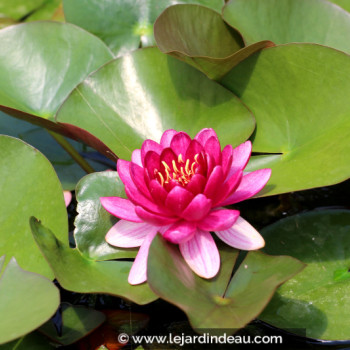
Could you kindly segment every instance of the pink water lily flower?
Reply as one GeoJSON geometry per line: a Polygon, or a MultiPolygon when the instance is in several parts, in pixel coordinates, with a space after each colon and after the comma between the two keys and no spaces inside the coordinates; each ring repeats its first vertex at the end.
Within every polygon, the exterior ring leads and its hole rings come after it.
{"type": "Polygon", "coordinates": [[[158,231],[166,240],[178,245],[184,259],[194,272],[204,278],[212,278],[218,273],[220,266],[220,256],[215,242],[210,232],[215,232],[216,236],[230,246],[244,250],[255,250],[264,247],[264,241],[260,234],[246,221],[239,215],[239,211],[223,208],[223,206],[233,204],[252,197],[262,189],[270,178],[271,169],[263,169],[244,174],[243,171],[250,157],[252,143],[248,141],[235,148],[228,144],[222,151],[217,135],[213,129],[202,129],[193,140],[186,133],[173,130],[165,131],[159,143],[151,140],[145,140],[141,148],[132,152],[132,161],[118,160],[117,170],[124,185],[128,199],[116,197],[101,197],[101,204],[111,214],[121,219],[107,232],[106,241],[111,245],[124,248],[140,247],[130,272],[128,280],[130,284],[139,284],[147,280],[147,258],[150,245],[158,231]]]}

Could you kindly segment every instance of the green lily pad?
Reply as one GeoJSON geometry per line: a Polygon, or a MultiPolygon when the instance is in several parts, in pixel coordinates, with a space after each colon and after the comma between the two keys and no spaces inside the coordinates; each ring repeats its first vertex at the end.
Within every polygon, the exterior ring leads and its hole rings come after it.
{"type": "Polygon", "coordinates": [[[64,22],[65,20],[63,12],[63,7],[62,0],[46,0],[46,2],[38,9],[28,17],[25,21],[27,22],[43,20],[51,20],[55,21],[64,22]]]}
{"type": "Polygon", "coordinates": [[[52,350],[57,348],[48,342],[48,339],[44,336],[37,332],[33,332],[25,336],[0,346],[0,350],[52,350]]]}
{"type": "MultiPolygon", "coordinates": [[[[50,280],[40,275],[21,269],[14,258],[12,258],[1,275],[0,280],[0,312],[2,316],[0,320],[0,344],[11,341],[28,333],[39,327],[51,317],[59,306],[59,291],[50,280]]],[[[0,258],[3,262],[4,257],[0,258]]]]}
{"type": "Polygon", "coordinates": [[[2,29],[6,27],[17,23],[16,21],[12,19],[7,17],[0,14],[0,29],[2,29]]]}
{"type": "Polygon", "coordinates": [[[62,319],[62,333],[59,335],[54,324],[50,321],[41,326],[39,330],[41,332],[51,339],[60,344],[65,345],[70,345],[89,334],[102,324],[106,319],[105,315],[101,312],[96,310],[87,308],[83,306],[74,306],[67,303],[61,303],[62,319]]]}
{"type": "Polygon", "coordinates": [[[239,30],[247,44],[263,40],[270,40],[277,44],[282,44],[296,42],[304,42],[321,44],[332,47],[350,53],[350,43],[348,39],[350,34],[350,14],[338,7],[324,0],[232,0],[224,6],[223,12],[223,18],[232,26],[239,30]]]}
{"type": "Polygon", "coordinates": [[[223,78],[222,84],[235,93],[248,107],[253,113],[257,122],[257,128],[253,138],[253,152],[266,153],[252,158],[247,170],[267,167],[272,169],[272,175],[268,184],[259,195],[269,195],[335,184],[350,177],[350,144],[348,140],[350,136],[350,106],[348,102],[350,91],[350,81],[346,78],[350,72],[350,60],[348,55],[330,48],[309,44],[290,44],[266,49],[242,62],[223,78]]]}
{"type": "Polygon", "coordinates": [[[159,141],[162,134],[166,129],[184,130],[194,137],[196,133],[205,127],[211,127],[215,129],[223,145],[230,143],[236,145],[244,141],[251,135],[255,126],[254,119],[250,112],[233,94],[209,79],[192,67],[184,63],[163,54],[157,48],[149,48],[140,50],[111,62],[92,75],[75,89],[60,109],[57,116],[57,122],[69,123],[84,129],[99,139],[121,158],[129,159],[134,148],[140,148],[143,141],[148,138],[159,141]]]}
{"type": "Polygon", "coordinates": [[[65,17],[67,21],[75,24],[94,34],[99,37],[109,46],[116,56],[121,56],[140,47],[150,46],[154,45],[153,30],[153,24],[159,14],[169,6],[178,3],[195,3],[207,6],[219,12],[224,4],[224,0],[102,0],[98,1],[90,0],[80,0],[79,2],[67,0],[63,0],[65,17]]]}
{"type": "Polygon", "coordinates": [[[110,245],[105,241],[105,237],[110,228],[119,220],[111,215],[101,206],[100,197],[109,196],[114,196],[126,198],[123,184],[116,171],[106,171],[88,175],[79,182],[76,189],[76,196],[78,203],[77,210],[78,214],[75,220],[75,227],[74,236],[77,248],[84,257],[95,260],[105,260],[125,258],[133,258],[136,256],[138,249],[124,249],[115,247],[110,245]]]}
{"type": "Polygon", "coordinates": [[[241,36],[238,32],[224,22],[220,14],[206,7],[195,5],[176,5],[168,8],[159,16],[154,26],[154,31],[155,39],[160,50],[185,62],[193,66],[203,72],[211,79],[218,79],[222,77],[241,61],[248,57],[255,52],[268,46],[273,46],[273,43],[267,41],[259,42],[244,48],[241,36]]]}
{"type": "Polygon", "coordinates": [[[322,210],[298,215],[287,218],[267,227],[262,230],[266,243],[265,251],[270,254],[288,254],[303,261],[307,266],[304,271],[297,275],[281,286],[268,306],[260,317],[263,320],[280,328],[297,329],[306,329],[306,336],[313,338],[318,338],[330,340],[348,340],[350,336],[350,317],[348,311],[350,304],[350,297],[348,292],[350,285],[348,274],[350,266],[350,211],[344,210],[322,210]]]}
{"type": "MultiPolygon", "coordinates": [[[[19,138],[28,143],[40,151],[49,159],[55,170],[64,190],[74,190],[77,183],[86,173],[73,159],[54,139],[45,129],[36,126],[24,121],[8,116],[0,111],[0,133],[19,138]]],[[[88,154],[93,150],[80,143],[71,140],[67,141],[79,152],[84,152],[88,154]]],[[[91,165],[94,170],[99,171],[105,170],[106,166],[100,163],[89,160],[85,160],[91,165]]]]}
{"type": "Polygon", "coordinates": [[[29,218],[33,215],[40,216],[45,224],[59,233],[59,238],[66,243],[68,239],[68,223],[62,188],[51,164],[40,152],[20,140],[8,136],[0,135],[0,176],[2,180],[0,204],[1,208],[0,217],[0,239],[2,243],[0,247],[0,255],[6,255],[6,263],[14,255],[20,266],[29,271],[39,273],[49,278],[54,277],[51,270],[35,243],[32,236],[29,224],[29,218]]]}
{"type": "Polygon", "coordinates": [[[350,12],[350,4],[348,0],[328,0],[331,2],[341,7],[347,11],[350,12]]]}
{"type": "Polygon", "coordinates": [[[10,0],[12,1],[4,0],[0,0],[0,14],[3,14],[13,19],[18,20],[20,19],[31,12],[35,10],[45,3],[46,0],[10,0]]]}
{"type": "Polygon", "coordinates": [[[147,268],[148,282],[156,294],[183,310],[187,315],[193,328],[207,329],[214,334],[215,329],[229,329],[233,332],[239,328],[243,327],[260,313],[271,298],[277,287],[301,270],[304,266],[301,262],[293,258],[285,256],[269,256],[259,252],[250,252],[241,264],[231,280],[231,274],[238,255],[238,251],[227,246],[220,247],[221,265],[219,274],[213,280],[205,280],[195,275],[185,262],[176,246],[168,243],[158,235],[151,244],[147,268]]]}
{"type": "Polygon", "coordinates": [[[84,258],[77,249],[73,249],[56,238],[54,234],[33,217],[30,222],[34,238],[51,267],[60,285],[67,290],[79,293],[95,293],[108,294],[124,298],[133,302],[140,304],[147,304],[157,299],[157,297],[150,289],[147,283],[141,285],[133,286],[128,283],[127,279],[132,263],[129,261],[105,261],[97,262],[84,258]]]}

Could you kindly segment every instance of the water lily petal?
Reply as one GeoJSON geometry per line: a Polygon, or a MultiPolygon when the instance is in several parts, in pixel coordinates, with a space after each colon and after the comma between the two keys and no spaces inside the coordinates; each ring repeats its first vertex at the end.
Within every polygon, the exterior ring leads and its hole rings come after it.
{"type": "Polygon", "coordinates": [[[223,172],[221,166],[215,166],[207,182],[203,194],[208,198],[213,199],[215,196],[219,187],[221,186],[224,180],[223,172]]]}
{"type": "Polygon", "coordinates": [[[265,244],[264,240],[258,231],[245,220],[241,217],[239,217],[231,228],[224,230],[215,232],[218,237],[227,244],[235,248],[245,250],[256,250],[262,248],[265,244]]]}
{"type": "Polygon", "coordinates": [[[137,247],[141,246],[143,242],[148,234],[153,232],[157,232],[157,227],[150,225],[146,223],[135,223],[128,221],[124,220],[120,220],[109,230],[105,238],[108,243],[114,246],[124,248],[128,248],[137,247]]]}
{"type": "Polygon", "coordinates": [[[194,236],[190,240],[180,244],[179,247],[182,255],[187,263],[196,274],[204,278],[212,278],[218,273],[220,266],[220,256],[215,242],[209,232],[198,229],[194,236]]]}
{"type": "Polygon", "coordinates": [[[170,147],[176,155],[177,157],[180,153],[184,157],[186,153],[188,147],[191,141],[191,139],[187,133],[183,132],[179,132],[173,137],[171,142],[170,147]]]}
{"type": "Polygon", "coordinates": [[[199,222],[198,227],[203,230],[208,231],[226,230],[232,227],[238,218],[240,214],[239,210],[220,209],[216,210],[212,210],[203,220],[199,222]]]}
{"type": "Polygon", "coordinates": [[[206,152],[212,156],[214,160],[216,165],[221,165],[222,160],[221,149],[220,143],[216,135],[215,136],[211,136],[206,142],[204,148],[206,152]]]}
{"type": "Polygon", "coordinates": [[[181,221],[176,223],[171,226],[164,232],[163,236],[164,238],[172,243],[176,244],[183,243],[187,241],[192,238],[196,231],[196,224],[189,222],[185,221],[181,221]]]}
{"type": "Polygon", "coordinates": [[[150,212],[139,206],[136,206],[135,209],[136,214],[144,221],[150,224],[158,226],[168,225],[178,221],[178,218],[171,217],[155,214],[150,212]]]}
{"type": "Polygon", "coordinates": [[[103,208],[107,210],[111,214],[119,218],[137,223],[143,222],[137,215],[135,211],[135,206],[130,200],[122,198],[116,197],[100,197],[100,201],[103,208]]]}
{"type": "Polygon", "coordinates": [[[271,169],[259,169],[261,170],[254,171],[248,174],[244,175],[240,183],[235,192],[220,204],[222,206],[228,205],[240,202],[253,196],[259,192],[265,186],[269,179],[271,175],[271,169]]]}
{"type": "Polygon", "coordinates": [[[152,151],[160,155],[161,152],[163,148],[161,145],[156,142],[148,139],[144,141],[141,148],[141,159],[144,166],[145,164],[145,158],[146,154],[150,151],[152,151]]]}
{"type": "Polygon", "coordinates": [[[252,149],[252,145],[250,141],[247,141],[233,149],[232,158],[232,165],[229,171],[229,175],[227,176],[231,176],[234,173],[239,170],[243,170],[246,166],[249,160],[251,153],[252,149]]]}
{"type": "Polygon", "coordinates": [[[215,161],[213,157],[207,153],[205,154],[207,167],[207,171],[206,175],[208,179],[211,174],[216,164],[215,165],[215,161]]]}
{"type": "Polygon", "coordinates": [[[131,162],[130,167],[130,173],[133,181],[136,186],[147,198],[151,199],[151,196],[148,187],[146,186],[144,173],[144,169],[136,164],[131,162]]]}
{"type": "Polygon", "coordinates": [[[160,184],[157,180],[151,180],[149,184],[149,190],[152,197],[155,202],[159,205],[164,205],[168,193],[160,184]]]}
{"type": "Polygon", "coordinates": [[[68,207],[72,199],[72,193],[69,191],[63,191],[64,199],[66,208],[67,207],[68,207]]]}
{"type": "Polygon", "coordinates": [[[221,164],[223,169],[224,177],[226,179],[232,164],[233,156],[233,147],[230,145],[226,145],[223,150],[222,153],[222,160],[221,164]]]}
{"type": "Polygon", "coordinates": [[[160,170],[164,175],[165,173],[165,168],[164,163],[168,165],[171,169],[171,173],[173,170],[172,162],[173,160],[177,161],[177,157],[174,152],[171,148],[165,148],[162,152],[160,156],[160,170]]]}
{"type": "Polygon", "coordinates": [[[118,159],[117,164],[117,171],[120,178],[125,186],[125,187],[129,186],[134,187],[135,185],[132,180],[131,178],[130,169],[131,162],[120,159],[118,159]]]}
{"type": "Polygon", "coordinates": [[[187,149],[185,158],[190,160],[191,165],[194,160],[195,162],[195,156],[200,153],[203,152],[203,148],[201,144],[197,141],[196,140],[192,140],[189,145],[187,149]]]}
{"type": "Polygon", "coordinates": [[[206,179],[203,175],[199,174],[195,174],[190,181],[186,187],[186,191],[187,190],[191,192],[195,195],[196,195],[203,192],[206,183],[206,179]]]}
{"type": "Polygon", "coordinates": [[[141,158],[141,150],[139,149],[135,149],[132,153],[131,159],[133,163],[134,163],[140,166],[140,167],[144,167],[143,166],[141,158]]]}
{"type": "Polygon", "coordinates": [[[149,233],[144,240],[135,259],[131,269],[128,277],[128,281],[131,285],[135,285],[143,283],[147,280],[147,261],[149,249],[152,241],[157,234],[157,230],[156,230],[149,233]]]}
{"type": "Polygon", "coordinates": [[[233,193],[237,188],[242,180],[243,174],[242,170],[239,170],[236,172],[218,188],[213,199],[213,207],[220,206],[221,206],[221,202],[223,201],[233,193]]]}
{"type": "Polygon", "coordinates": [[[153,151],[149,151],[146,155],[143,162],[144,164],[145,169],[147,169],[147,173],[150,179],[154,179],[156,175],[155,170],[159,170],[161,166],[160,163],[160,155],[153,151]]]}
{"type": "Polygon", "coordinates": [[[164,148],[170,147],[171,141],[174,136],[178,133],[177,131],[173,129],[168,129],[170,130],[166,130],[163,134],[160,141],[160,145],[164,148]]]}
{"type": "Polygon", "coordinates": [[[207,141],[210,137],[215,137],[217,138],[216,132],[211,128],[206,128],[204,129],[203,129],[196,135],[194,139],[198,141],[203,147],[207,141]]]}
{"type": "Polygon", "coordinates": [[[186,208],[181,214],[181,217],[186,220],[191,221],[197,221],[201,220],[207,215],[211,208],[212,203],[211,199],[208,199],[205,195],[201,194],[196,195],[186,208]]]}
{"type": "Polygon", "coordinates": [[[169,193],[166,199],[165,204],[166,208],[178,215],[180,215],[182,212],[188,205],[191,201],[193,199],[194,195],[181,186],[175,186],[169,193]]]}

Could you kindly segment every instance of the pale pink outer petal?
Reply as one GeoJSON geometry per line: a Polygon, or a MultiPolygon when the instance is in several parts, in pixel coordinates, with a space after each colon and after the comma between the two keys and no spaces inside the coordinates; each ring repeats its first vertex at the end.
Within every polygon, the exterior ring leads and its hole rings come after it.
{"type": "Polygon", "coordinates": [[[63,191],[64,196],[65,206],[68,207],[72,199],[72,193],[69,191],[63,191]]]}
{"type": "Polygon", "coordinates": [[[152,241],[158,232],[158,228],[154,228],[156,229],[148,234],[143,242],[135,259],[129,274],[128,281],[131,285],[135,285],[143,283],[147,280],[147,262],[149,250],[152,241]]]}
{"type": "Polygon", "coordinates": [[[209,279],[214,277],[218,273],[220,266],[220,256],[215,242],[213,238],[209,232],[198,229],[193,238],[186,242],[179,245],[180,250],[182,255],[187,263],[195,273],[201,277],[209,279]]]}
{"type": "Polygon", "coordinates": [[[239,170],[243,170],[246,166],[249,160],[251,153],[252,149],[252,145],[250,141],[246,141],[235,148],[233,149],[232,154],[232,165],[229,171],[228,177],[232,176],[235,172],[239,170]]]}
{"type": "Polygon", "coordinates": [[[140,167],[144,167],[143,166],[141,158],[141,151],[140,149],[136,149],[132,152],[132,156],[131,158],[132,162],[140,166],[140,167]]]}
{"type": "Polygon", "coordinates": [[[221,206],[224,206],[240,202],[249,198],[260,192],[262,188],[266,185],[271,175],[271,169],[261,169],[252,172],[246,175],[244,175],[239,185],[233,194],[227,198],[227,199],[220,203],[221,206]]]}
{"type": "Polygon", "coordinates": [[[172,243],[176,244],[183,243],[187,241],[192,238],[196,231],[196,224],[189,222],[183,221],[181,221],[176,223],[171,226],[164,232],[163,236],[164,238],[172,243]]]}
{"type": "Polygon", "coordinates": [[[116,197],[100,197],[101,206],[111,214],[119,218],[138,223],[143,222],[137,215],[135,211],[135,206],[130,200],[122,198],[116,197]]]}
{"type": "Polygon", "coordinates": [[[160,145],[164,148],[166,148],[170,147],[171,141],[174,136],[178,133],[177,131],[173,129],[168,129],[170,130],[166,130],[163,134],[160,141],[160,145]]]}
{"type": "Polygon", "coordinates": [[[212,210],[203,220],[198,223],[198,227],[203,230],[207,231],[211,231],[224,230],[231,228],[238,218],[240,213],[238,210],[222,209],[212,210]]]}
{"type": "Polygon", "coordinates": [[[220,231],[215,232],[218,237],[227,244],[235,248],[245,250],[256,250],[264,247],[265,243],[263,238],[258,231],[245,220],[241,217],[239,217],[231,228],[226,230],[220,231]]]}
{"type": "Polygon", "coordinates": [[[146,223],[135,223],[128,221],[124,220],[120,220],[109,230],[105,238],[108,243],[114,246],[124,248],[128,248],[137,247],[141,246],[143,242],[148,234],[153,232],[157,232],[157,227],[150,225],[146,223]]]}

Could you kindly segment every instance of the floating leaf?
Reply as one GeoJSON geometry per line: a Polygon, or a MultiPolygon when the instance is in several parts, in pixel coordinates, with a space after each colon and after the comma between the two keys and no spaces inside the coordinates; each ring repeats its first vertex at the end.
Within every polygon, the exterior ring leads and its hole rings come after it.
{"type": "Polygon", "coordinates": [[[223,18],[232,26],[239,30],[248,45],[249,44],[263,40],[270,40],[277,44],[282,44],[296,42],[304,42],[321,44],[328,46],[350,53],[350,43],[348,39],[350,34],[350,14],[338,7],[324,0],[232,0],[223,8],[223,18]]]}
{"type": "Polygon", "coordinates": [[[154,35],[158,46],[161,51],[182,60],[203,72],[211,79],[217,79],[223,76],[241,61],[262,48],[273,45],[273,43],[266,41],[257,43],[245,48],[244,47],[240,34],[224,22],[220,14],[206,7],[195,5],[176,5],[168,8],[159,16],[154,26],[154,35]]]}
{"type": "Polygon", "coordinates": [[[305,262],[307,266],[304,271],[297,275],[280,287],[271,302],[259,318],[279,328],[293,329],[306,332],[307,337],[332,340],[348,340],[350,332],[350,317],[348,312],[350,305],[350,297],[348,291],[350,287],[349,277],[344,278],[344,271],[348,273],[350,266],[350,211],[344,210],[323,210],[297,215],[281,220],[274,224],[269,226],[262,230],[266,243],[265,251],[271,254],[288,254],[305,262]],[[342,271],[343,278],[339,278],[339,271],[342,271]]]}
{"type": "Polygon", "coordinates": [[[267,167],[272,169],[272,175],[268,184],[260,194],[274,194],[330,185],[343,181],[350,176],[350,145],[348,141],[350,136],[350,106],[348,102],[350,91],[350,82],[347,77],[350,73],[350,60],[348,55],[330,48],[309,44],[290,44],[266,49],[242,62],[223,78],[222,84],[238,95],[253,113],[257,122],[257,128],[253,138],[253,152],[267,153],[252,158],[248,170],[267,167]]]}
{"type": "Polygon", "coordinates": [[[56,174],[48,160],[38,151],[20,140],[7,136],[0,135],[0,168],[1,186],[0,239],[1,243],[0,250],[0,256],[5,254],[7,262],[13,255],[21,267],[27,270],[41,274],[49,278],[53,277],[52,272],[34,241],[30,230],[29,219],[32,215],[40,216],[45,224],[57,232],[59,238],[66,243],[68,239],[67,230],[68,232],[67,214],[63,196],[63,191],[56,174]]]}
{"type": "Polygon", "coordinates": [[[61,334],[57,334],[57,330],[54,324],[50,321],[41,326],[39,330],[41,332],[56,342],[63,345],[69,345],[76,342],[90,333],[104,322],[106,318],[102,312],[82,306],[76,306],[65,303],[61,303],[62,321],[62,329],[61,334]]]}
{"type": "Polygon", "coordinates": [[[195,69],[184,63],[163,54],[155,48],[147,48],[118,59],[106,65],[78,86],[62,106],[57,116],[57,121],[75,125],[86,130],[99,139],[121,158],[130,158],[132,150],[139,148],[145,139],[159,140],[164,131],[171,128],[188,132],[193,138],[203,127],[210,127],[214,128],[223,144],[230,144],[237,145],[247,139],[253,131],[255,126],[253,117],[246,107],[231,93],[218,84],[210,80],[195,69]]]}
{"type": "Polygon", "coordinates": [[[238,255],[238,251],[229,247],[225,246],[220,249],[221,261],[220,273],[213,280],[205,280],[194,274],[183,259],[177,247],[168,243],[158,235],[152,243],[149,254],[147,271],[148,275],[148,281],[152,289],[162,298],[174,304],[186,313],[192,326],[196,328],[207,329],[211,332],[215,332],[215,329],[231,329],[233,334],[235,329],[243,327],[260,313],[269,301],[277,287],[302,269],[304,265],[297,260],[287,256],[269,256],[259,252],[249,252],[230,282],[233,268],[238,255]]]}
{"type": "Polygon", "coordinates": [[[0,313],[2,316],[0,320],[0,344],[8,342],[24,335],[32,331],[48,320],[54,313],[59,305],[59,290],[55,287],[53,283],[43,276],[21,269],[14,258],[10,260],[0,278],[0,313]]]}
{"type": "Polygon", "coordinates": [[[44,336],[37,332],[33,332],[23,337],[0,346],[0,350],[51,350],[56,349],[56,347],[48,342],[48,339],[44,336]]]}
{"type": "Polygon", "coordinates": [[[328,0],[331,1],[333,3],[334,3],[341,7],[347,11],[350,12],[350,4],[348,0],[328,0]]]}
{"type": "Polygon", "coordinates": [[[195,3],[204,5],[220,12],[224,4],[224,0],[101,0],[97,1],[91,0],[83,0],[77,1],[63,0],[65,16],[68,22],[74,23],[101,38],[109,46],[116,56],[120,56],[137,49],[142,45],[143,47],[154,45],[153,30],[153,24],[159,14],[166,8],[177,3],[195,3]]]}
{"type": "Polygon", "coordinates": [[[57,279],[63,288],[74,292],[83,293],[95,293],[108,294],[125,298],[139,304],[147,304],[157,299],[157,296],[152,292],[147,284],[135,286],[130,285],[127,280],[132,263],[128,261],[109,261],[95,262],[85,258],[75,249],[70,248],[65,244],[58,240],[52,232],[40,224],[36,219],[31,218],[31,226],[34,237],[43,254],[48,261],[57,279]]]}
{"type": "Polygon", "coordinates": [[[76,242],[77,248],[84,257],[95,260],[106,260],[122,258],[135,258],[138,249],[124,249],[115,247],[110,245],[105,241],[105,237],[110,228],[117,222],[116,218],[110,214],[101,206],[100,197],[109,196],[114,196],[126,198],[123,184],[116,171],[107,171],[91,174],[85,177],[78,183],[76,191],[76,196],[78,203],[77,209],[78,215],[75,220],[75,226],[74,237],[76,242]]]}
{"type": "Polygon", "coordinates": [[[63,10],[62,0],[46,0],[45,4],[38,9],[27,18],[26,17],[26,22],[36,21],[43,20],[52,20],[62,22],[66,21],[65,20],[63,10]]]}
{"type": "MultiPolygon", "coordinates": [[[[13,118],[0,112],[0,133],[19,138],[28,143],[40,151],[49,159],[55,170],[59,178],[62,185],[65,190],[73,190],[78,182],[86,173],[73,159],[56,141],[46,130],[19,119],[13,118]]],[[[80,143],[71,140],[67,140],[76,150],[77,152],[90,151],[87,147],[80,143]]],[[[106,166],[100,163],[88,160],[86,161],[95,169],[93,170],[100,171],[105,170],[106,166]]],[[[88,156],[90,152],[86,152],[88,156]]]]}
{"type": "Polygon", "coordinates": [[[19,20],[26,15],[38,8],[45,3],[46,0],[10,0],[12,1],[4,0],[0,0],[0,14],[3,14],[13,19],[18,20],[19,20]]]}

